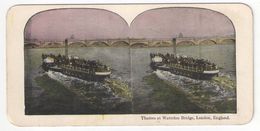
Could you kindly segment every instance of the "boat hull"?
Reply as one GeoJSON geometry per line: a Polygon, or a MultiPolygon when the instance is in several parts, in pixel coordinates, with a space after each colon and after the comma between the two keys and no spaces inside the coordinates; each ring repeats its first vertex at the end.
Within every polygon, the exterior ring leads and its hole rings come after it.
{"type": "Polygon", "coordinates": [[[218,70],[210,71],[206,71],[200,72],[192,71],[187,69],[181,68],[177,68],[164,66],[161,64],[155,63],[151,63],[151,65],[150,65],[153,70],[158,70],[156,69],[161,70],[171,72],[172,74],[184,76],[195,79],[202,80],[208,80],[212,79],[212,77],[218,76],[218,72],[219,72],[218,70]]]}
{"type": "Polygon", "coordinates": [[[43,64],[43,69],[46,71],[52,71],[61,73],[65,75],[74,77],[85,80],[90,81],[104,81],[105,79],[110,77],[111,72],[98,72],[100,73],[90,72],[92,71],[88,72],[84,71],[75,69],[62,67],[49,65],[43,64]]]}

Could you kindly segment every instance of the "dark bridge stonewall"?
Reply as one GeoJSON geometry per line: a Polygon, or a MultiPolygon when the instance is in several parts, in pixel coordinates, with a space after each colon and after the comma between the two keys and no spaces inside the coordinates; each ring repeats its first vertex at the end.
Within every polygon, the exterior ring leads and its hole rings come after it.
{"type": "MultiPolygon", "coordinates": [[[[159,47],[172,46],[173,44],[172,40],[170,39],[143,39],[128,38],[124,39],[105,39],[85,40],[81,40],[77,41],[73,40],[69,42],[69,46],[72,47],[90,47],[94,46],[113,47],[123,46],[138,47],[159,47]]],[[[176,42],[177,46],[180,45],[197,45],[218,44],[235,43],[235,37],[233,36],[226,36],[222,37],[202,37],[198,38],[186,37],[180,37],[176,38],[176,42]]],[[[64,45],[63,41],[47,41],[43,42],[35,41],[25,41],[25,44],[28,45],[35,47],[64,47],[64,45]]]]}

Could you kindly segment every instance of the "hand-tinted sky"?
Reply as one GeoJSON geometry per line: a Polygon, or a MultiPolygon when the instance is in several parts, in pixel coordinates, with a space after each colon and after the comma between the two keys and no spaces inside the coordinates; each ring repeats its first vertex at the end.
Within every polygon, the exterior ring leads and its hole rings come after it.
{"type": "Polygon", "coordinates": [[[187,37],[196,37],[211,36],[215,36],[234,35],[234,29],[232,24],[230,20],[224,15],[217,12],[205,9],[191,8],[162,8],[160,9],[155,9],[146,11],[139,15],[135,18],[131,25],[131,35],[132,37],[159,38],[167,38],[176,37],[180,33],[187,37]]]}
{"type": "Polygon", "coordinates": [[[30,37],[33,39],[35,38],[41,40],[63,40],[73,35],[77,39],[85,39],[106,38],[123,37],[127,37],[129,28],[126,22],[120,16],[113,13],[105,10],[95,9],[61,9],[57,10],[52,10],[39,13],[32,17],[28,25],[25,29],[26,38],[30,37]]]}
{"type": "Polygon", "coordinates": [[[85,39],[128,38],[126,37],[135,38],[155,38],[155,39],[176,37],[181,32],[184,36],[191,37],[216,36],[233,35],[234,31],[233,25],[227,17],[214,11],[204,9],[192,8],[163,8],[161,9],[155,9],[146,11],[140,14],[134,19],[129,27],[128,25],[122,17],[112,12],[99,9],[64,9],[52,10],[39,13],[33,16],[28,23],[25,29],[25,38],[28,38],[42,40],[63,40],[73,35],[77,39],[85,39]]]}

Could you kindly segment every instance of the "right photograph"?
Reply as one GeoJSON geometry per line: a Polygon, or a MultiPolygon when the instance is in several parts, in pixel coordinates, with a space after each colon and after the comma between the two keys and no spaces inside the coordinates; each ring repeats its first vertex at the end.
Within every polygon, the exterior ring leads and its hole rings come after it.
{"type": "Polygon", "coordinates": [[[148,10],[140,14],[131,22],[129,35],[130,37],[129,46],[130,44],[131,76],[131,84],[133,96],[132,105],[132,112],[137,114],[156,113],[237,113],[236,86],[236,38],[235,29],[230,19],[223,14],[209,9],[187,7],[175,8],[161,8],[148,10]]]}

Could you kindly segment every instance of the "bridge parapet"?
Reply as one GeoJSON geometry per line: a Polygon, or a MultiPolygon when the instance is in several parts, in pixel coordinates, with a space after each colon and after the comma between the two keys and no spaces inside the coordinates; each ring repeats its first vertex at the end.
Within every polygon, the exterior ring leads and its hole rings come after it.
{"type": "Polygon", "coordinates": [[[222,41],[229,40],[235,41],[235,37],[233,36],[225,36],[223,37],[199,37],[195,38],[189,37],[176,38],[176,41],[177,45],[183,44],[184,43],[188,43],[194,45],[196,45],[208,43],[210,42],[216,44],[221,44],[224,42],[222,41]]]}
{"type": "MultiPolygon", "coordinates": [[[[69,41],[69,46],[78,46],[82,47],[97,46],[122,46],[141,47],[150,47],[169,46],[173,46],[172,39],[138,39],[130,38],[126,38],[124,39],[105,39],[89,40],[69,41]]],[[[231,41],[231,42],[235,43],[235,36],[226,36],[222,37],[199,37],[195,38],[191,37],[182,37],[176,38],[176,44],[179,45],[190,45],[209,44],[207,43],[215,44],[219,44],[226,43],[231,41]]],[[[25,41],[25,43],[39,45],[39,47],[60,47],[64,46],[64,42],[62,41],[47,41],[43,42],[35,41],[25,41]]]]}

